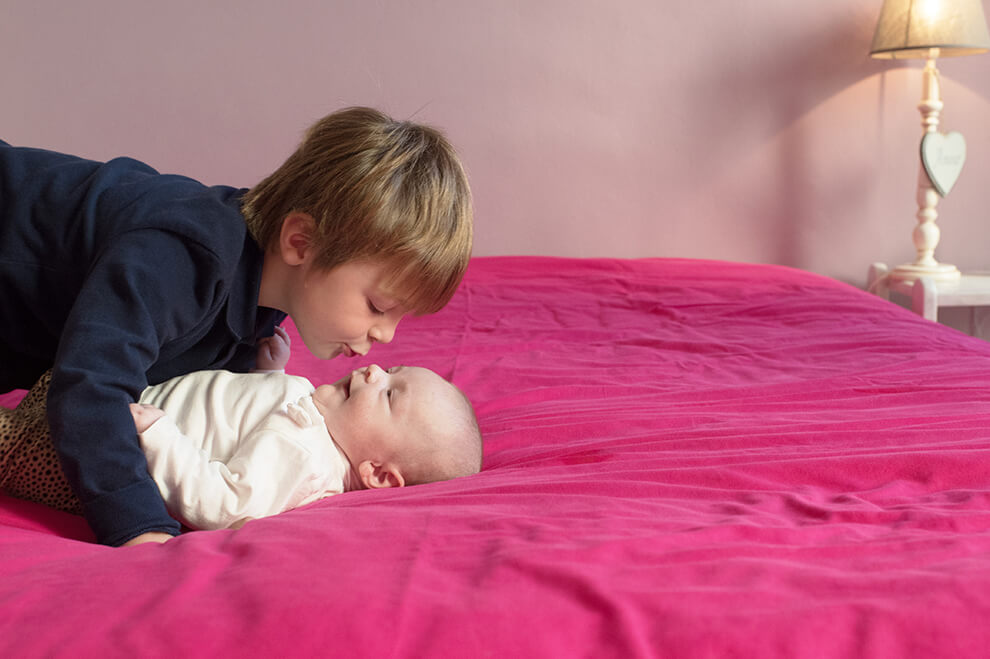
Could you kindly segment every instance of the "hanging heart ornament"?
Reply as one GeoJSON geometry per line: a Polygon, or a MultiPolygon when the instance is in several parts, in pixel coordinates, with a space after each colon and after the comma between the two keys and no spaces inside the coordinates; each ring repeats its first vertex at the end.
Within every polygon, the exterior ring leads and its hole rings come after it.
{"type": "Polygon", "coordinates": [[[947,195],[959,177],[966,158],[966,147],[965,140],[961,133],[953,131],[945,134],[935,132],[924,134],[921,143],[921,158],[926,174],[938,193],[943,197],[947,195]]]}

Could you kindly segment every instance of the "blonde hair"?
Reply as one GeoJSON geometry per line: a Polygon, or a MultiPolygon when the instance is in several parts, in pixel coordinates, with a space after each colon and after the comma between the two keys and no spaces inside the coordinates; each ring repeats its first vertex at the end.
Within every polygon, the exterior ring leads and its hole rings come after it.
{"type": "Polygon", "coordinates": [[[443,307],[456,291],[470,259],[473,227],[470,189],[464,169],[448,140],[437,129],[408,121],[398,121],[372,108],[354,107],[335,112],[314,123],[295,152],[276,171],[246,193],[241,206],[251,234],[265,251],[277,244],[284,219],[293,212],[303,212],[314,218],[316,229],[312,241],[317,250],[316,266],[327,270],[351,260],[380,260],[386,264],[384,288],[416,313],[431,313],[443,307]]]}

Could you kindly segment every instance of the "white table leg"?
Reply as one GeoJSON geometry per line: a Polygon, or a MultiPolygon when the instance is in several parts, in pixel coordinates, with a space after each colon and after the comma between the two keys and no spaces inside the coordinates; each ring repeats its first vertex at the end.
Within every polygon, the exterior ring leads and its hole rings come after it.
{"type": "Polygon", "coordinates": [[[929,277],[925,276],[917,279],[912,288],[912,308],[914,312],[929,320],[937,322],[938,309],[937,302],[937,288],[934,280],[929,277]]]}
{"type": "Polygon", "coordinates": [[[872,293],[884,299],[889,299],[889,289],[887,285],[887,277],[889,270],[886,264],[881,262],[875,262],[869,266],[867,285],[867,291],[872,293]]]}

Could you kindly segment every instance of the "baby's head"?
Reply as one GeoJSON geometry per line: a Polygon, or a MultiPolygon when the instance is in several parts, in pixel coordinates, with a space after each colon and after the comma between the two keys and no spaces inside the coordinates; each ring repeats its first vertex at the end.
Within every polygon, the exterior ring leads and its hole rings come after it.
{"type": "Polygon", "coordinates": [[[372,108],[354,107],[335,112],[314,123],[297,149],[279,169],[248,191],[242,200],[242,210],[252,236],[265,251],[275,249],[287,218],[301,215],[309,227],[309,240],[316,249],[315,266],[328,271],[346,262],[362,260],[386,263],[386,287],[391,296],[401,299],[406,308],[418,314],[435,312],[444,306],[458,287],[470,257],[473,229],[471,196],[468,180],[456,152],[440,130],[410,121],[398,121],[372,108]]]}
{"type": "Polygon", "coordinates": [[[477,473],[481,467],[482,448],[480,431],[471,403],[454,385],[427,368],[400,366],[384,370],[375,364],[355,371],[333,384],[319,386],[314,394],[314,400],[324,419],[331,436],[347,457],[358,482],[354,488],[392,487],[432,482],[477,473]]]}

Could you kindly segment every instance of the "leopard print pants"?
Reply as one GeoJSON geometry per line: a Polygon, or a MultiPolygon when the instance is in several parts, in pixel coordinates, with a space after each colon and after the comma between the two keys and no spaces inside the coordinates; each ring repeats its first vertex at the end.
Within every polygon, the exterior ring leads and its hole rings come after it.
{"type": "Polygon", "coordinates": [[[51,375],[49,370],[41,377],[15,409],[0,408],[0,488],[12,496],[40,503],[57,509],[76,514],[81,514],[81,504],[68,485],[52,443],[46,413],[46,401],[51,375]]]}

